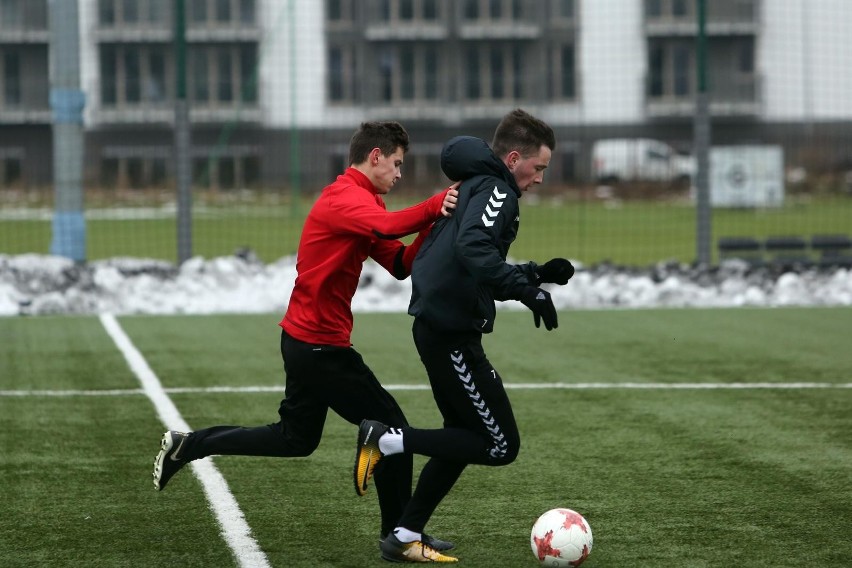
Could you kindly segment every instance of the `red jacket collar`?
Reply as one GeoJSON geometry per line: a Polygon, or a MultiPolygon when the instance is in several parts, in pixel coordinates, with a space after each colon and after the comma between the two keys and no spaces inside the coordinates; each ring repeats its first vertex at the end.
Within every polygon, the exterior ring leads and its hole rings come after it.
{"type": "Polygon", "coordinates": [[[353,179],[356,184],[366,189],[375,195],[378,195],[378,191],[367,176],[362,172],[353,167],[348,167],[344,173],[344,175],[353,179]]]}

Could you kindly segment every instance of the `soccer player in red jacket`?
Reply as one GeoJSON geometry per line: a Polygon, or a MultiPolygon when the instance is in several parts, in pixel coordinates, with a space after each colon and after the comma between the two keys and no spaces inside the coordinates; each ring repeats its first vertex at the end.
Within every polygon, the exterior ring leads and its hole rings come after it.
{"type": "MultiPolygon", "coordinates": [[[[306,218],[297,255],[297,276],[286,314],[281,321],[281,349],[286,375],[285,398],[280,402],[278,422],[260,427],[216,426],[190,432],[167,431],[163,436],[153,472],[155,488],[162,490],[174,474],[191,461],[214,455],[236,455],[298,457],[311,455],[320,442],[328,408],[356,426],[369,417],[398,428],[409,425],[397,402],[383,387],[349,340],[354,322],[350,305],[358,284],[363,262],[370,257],[398,279],[409,277],[413,260],[433,221],[452,214],[457,197],[456,184],[415,206],[389,213],[382,198],[401,178],[401,168],[409,143],[408,133],[398,122],[364,122],[354,134],[350,143],[349,168],[322,192],[306,218]],[[419,232],[418,237],[407,247],[398,238],[419,232]]],[[[412,493],[412,454],[402,454],[384,460],[374,474],[381,513],[380,538],[384,538],[396,525],[412,493]]],[[[437,551],[451,548],[453,544],[426,536],[437,551]]]]}

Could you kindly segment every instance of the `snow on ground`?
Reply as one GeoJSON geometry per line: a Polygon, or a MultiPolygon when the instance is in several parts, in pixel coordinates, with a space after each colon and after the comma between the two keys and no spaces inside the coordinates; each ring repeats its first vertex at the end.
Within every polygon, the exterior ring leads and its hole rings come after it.
{"type": "MultiPolygon", "coordinates": [[[[258,262],[249,250],[235,256],[209,259],[193,258],[179,266],[160,260],[122,258],[94,261],[80,265],[62,257],[29,254],[16,256],[0,255],[0,316],[55,314],[192,314],[284,312],[296,278],[295,257],[286,257],[269,264],[258,262]]],[[[644,270],[602,266],[579,270],[567,286],[547,286],[558,309],[684,307],[791,306],[852,306],[852,269],[782,271],[770,268],[752,268],[739,261],[728,261],[719,268],[699,268],[675,264],[661,264],[644,270]]],[[[360,286],[353,301],[354,312],[406,312],[410,296],[410,281],[397,281],[373,262],[364,265],[360,286]]],[[[504,302],[497,305],[506,309],[525,309],[519,302],[504,302]]]]}

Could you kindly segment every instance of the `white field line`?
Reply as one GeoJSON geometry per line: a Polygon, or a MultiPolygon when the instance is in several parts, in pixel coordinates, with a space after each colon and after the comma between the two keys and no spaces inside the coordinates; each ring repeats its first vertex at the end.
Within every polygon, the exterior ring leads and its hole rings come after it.
{"type": "MultiPolygon", "coordinates": [[[[210,459],[191,462],[193,470],[203,487],[211,509],[214,513],[220,525],[223,538],[232,551],[239,566],[265,568],[270,566],[267,558],[255,540],[240,508],[223,477],[210,459]]],[[[100,318],[101,323],[124,356],[130,367],[141,383],[143,391],[155,406],[158,415],[164,425],[168,429],[187,431],[191,429],[163,388],[161,383],[142,355],[127,336],[112,314],[102,314],[100,318]]],[[[135,391],[118,391],[123,394],[128,393],[135,395],[135,391]]]]}
{"type": "MultiPolygon", "coordinates": [[[[792,383],[770,382],[742,383],[690,383],[589,382],[585,383],[503,383],[506,390],[751,390],[794,390],[817,389],[852,389],[852,383],[808,382],[792,383]]],[[[102,390],[0,390],[0,397],[62,397],[85,396],[130,396],[148,394],[142,389],[106,389],[102,390]]],[[[202,388],[190,387],[160,388],[164,393],[173,394],[255,393],[283,392],[283,386],[250,386],[238,387],[219,386],[202,388]]],[[[430,389],[429,385],[419,384],[389,384],[384,387],[391,391],[425,391],[430,389]]]]}

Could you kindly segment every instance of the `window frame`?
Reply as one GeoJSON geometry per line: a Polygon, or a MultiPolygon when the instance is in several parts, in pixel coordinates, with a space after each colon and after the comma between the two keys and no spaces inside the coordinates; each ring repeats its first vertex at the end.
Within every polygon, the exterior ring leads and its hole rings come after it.
{"type": "Polygon", "coordinates": [[[164,105],[172,99],[174,94],[173,61],[169,56],[168,45],[137,43],[130,44],[116,43],[104,43],[99,46],[98,54],[100,87],[99,94],[101,106],[107,108],[137,108],[147,106],[164,105]],[[135,79],[129,76],[128,63],[129,57],[138,57],[138,75],[135,79]],[[152,69],[155,56],[162,62],[162,77],[155,77],[152,69]],[[151,96],[150,86],[156,80],[162,80],[159,97],[151,96]],[[104,73],[104,67],[111,62],[107,57],[107,49],[115,55],[111,60],[114,67],[114,74],[104,73]],[[105,96],[107,88],[114,94],[111,99],[105,96]],[[135,96],[131,96],[135,90],[139,93],[135,96]]]}
{"type": "Polygon", "coordinates": [[[473,42],[467,45],[463,53],[464,60],[462,64],[463,74],[467,82],[462,90],[462,98],[467,102],[504,103],[518,101],[526,95],[523,88],[524,82],[523,72],[525,59],[527,55],[522,42],[509,41],[497,43],[487,42],[473,42]],[[499,73],[495,72],[494,67],[499,58],[501,68],[499,73]],[[479,95],[472,95],[472,90],[476,90],[479,95]]]}

